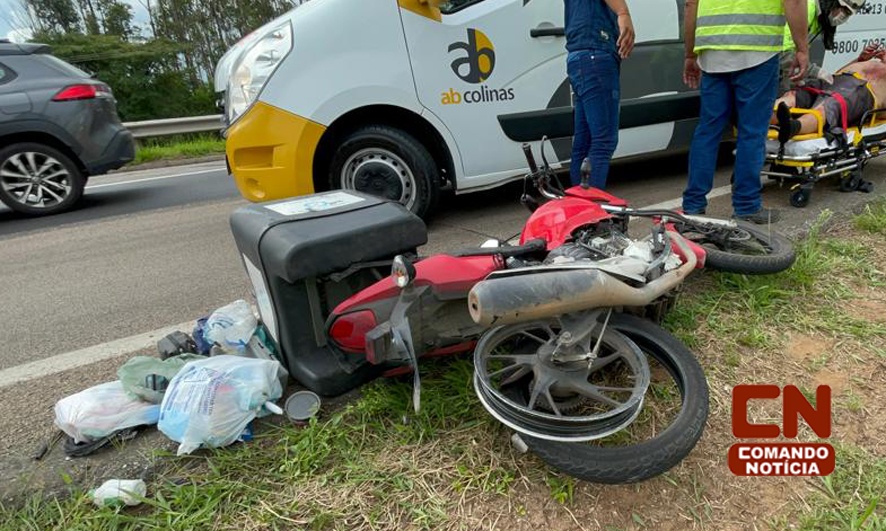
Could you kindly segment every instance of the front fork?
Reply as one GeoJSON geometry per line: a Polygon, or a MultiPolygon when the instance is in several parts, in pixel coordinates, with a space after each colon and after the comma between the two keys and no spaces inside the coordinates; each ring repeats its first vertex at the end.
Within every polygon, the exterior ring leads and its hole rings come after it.
{"type": "Polygon", "coordinates": [[[413,306],[429,288],[429,286],[416,286],[411,283],[400,290],[399,297],[392,310],[389,320],[381,324],[366,334],[367,356],[371,363],[378,364],[394,361],[406,361],[412,366],[414,377],[413,401],[415,412],[418,413],[420,408],[420,380],[418,368],[418,357],[409,317],[410,311],[413,306]]]}
{"type": "Polygon", "coordinates": [[[390,320],[393,334],[393,342],[395,350],[404,355],[403,357],[409,361],[413,368],[414,381],[413,398],[414,410],[417,415],[420,409],[420,400],[421,386],[418,365],[418,360],[408,314],[412,306],[428,288],[428,286],[417,287],[411,284],[401,290],[400,296],[392,312],[390,320]]]}

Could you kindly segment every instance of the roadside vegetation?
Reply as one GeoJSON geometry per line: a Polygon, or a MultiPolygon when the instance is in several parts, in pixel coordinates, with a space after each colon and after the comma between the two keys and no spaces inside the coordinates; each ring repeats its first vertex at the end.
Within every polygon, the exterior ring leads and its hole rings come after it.
{"type": "MultiPolygon", "coordinates": [[[[360,396],[326,412],[308,427],[295,427],[279,420],[262,421],[254,442],[182,458],[157,453],[151,457],[164,465],[151,481],[143,505],[130,509],[95,508],[81,488],[70,484],[70,495],[55,501],[35,496],[22,506],[0,508],[0,530],[235,529],[420,529],[609,530],[886,530],[886,391],[883,378],[886,360],[886,201],[880,200],[852,219],[838,219],[826,212],[798,245],[798,260],[791,270],[777,275],[754,277],[704,271],[690,280],[665,324],[698,355],[710,381],[711,411],[706,431],[694,452],[680,466],[653,480],[631,486],[604,486],[575,481],[548,468],[530,454],[520,454],[509,444],[509,432],[484,412],[473,393],[470,360],[440,360],[422,364],[422,411],[416,416],[411,406],[412,379],[377,381],[361,389],[360,396]],[[732,387],[740,383],[795,384],[811,397],[817,385],[832,386],[834,425],[831,442],[837,450],[837,471],[827,478],[737,478],[729,472],[725,457],[734,440],[730,426],[732,387]]],[[[775,421],[778,412],[762,406],[750,411],[757,422],[775,421]]],[[[813,440],[813,433],[801,431],[800,439],[813,440]]]]}
{"type": "Polygon", "coordinates": [[[225,149],[224,140],[219,135],[205,134],[179,135],[147,139],[140,141],[136,149],[136,157],[130,164],[134,165],[161,160],[191,159],[205,156],[223,154],[225,149]]]}

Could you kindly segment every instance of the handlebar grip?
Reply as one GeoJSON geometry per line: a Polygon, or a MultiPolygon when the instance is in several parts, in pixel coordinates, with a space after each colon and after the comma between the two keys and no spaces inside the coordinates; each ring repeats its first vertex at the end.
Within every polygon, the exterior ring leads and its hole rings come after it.
{"type": "Polygon", "coordinates": [[[522,148],[530,170],[530,172],[534,174],[538,172],[538,168],[532,152],[531,147],[528,143],[523,143],[522,148]]]}

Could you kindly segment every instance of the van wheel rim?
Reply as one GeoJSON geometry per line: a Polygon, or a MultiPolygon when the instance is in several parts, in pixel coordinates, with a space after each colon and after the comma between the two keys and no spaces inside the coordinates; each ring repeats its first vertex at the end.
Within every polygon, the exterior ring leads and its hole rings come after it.
{"type": "Polygon", "coordinates": [[[342,169],[341,180],[342,188],[358,191],[396,201],[411,209],[415,202],[415,193],[416,187],[415,178],[412,171],[402,158],[387,150],[376,148],[369,148],[357,152],[347,159],[342,169]]]}
{"type": "Polygon", "coordinates": [[[63,202],[72,192],[71,177],[69,172],[62,163],[53,157],[40,152],[23,152],[12,155],[0,165],[0,184],[7,195],[20,204],[35,208],[50,208],[63,202]]]}

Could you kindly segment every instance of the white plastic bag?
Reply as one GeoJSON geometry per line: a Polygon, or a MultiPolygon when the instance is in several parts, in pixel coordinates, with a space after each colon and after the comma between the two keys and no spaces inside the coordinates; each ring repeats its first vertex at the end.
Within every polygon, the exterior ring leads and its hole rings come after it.
{"type": "Polygon", "coordinates": [[[278,375],[279,361],[228,355],[220,355],[203,360],[187,363],[170,382],[160,407],[159,430],[172,440],[179,442],[178,455],[188,454],[201,447],[217,448],[229,445],[238,439],[245,428],[254,418],[282,411],[272,403],[282,396],[283,390],[278,375]]]}
{"type": "Polygon", "coordinates": [[[225,353],[242,353],[245,349],[247,344],[258,326],[258,320],[250,305],[245,300],[238,300],[230,304],[218,309],[210,315],[206,322],[205,337],[211,342],[218,344],[225,353]]]}
{"type": "Polygon", "coordinates": [[[142,503],[135,495],[145,499],[147,491],[146,485],[143,480],[123,480],[116,479],[112,480],[108,480],[99,487],[90,491],[89,494],[95,504],[100,507],[111,506],[123,504],[130,506],[134,506],[142,503]]]}
{"type": "Polygon", "coordinates": [[[150,403],[131,396],[125,391],[121,381],[117,380],[89,388],[59,400],[55,406],[55,425],[74,439],[75,443],[90,442],[107,436],[118,430],[141,425],[152,425],[157,423],[160,409],[159,405],[150,403]]]}

